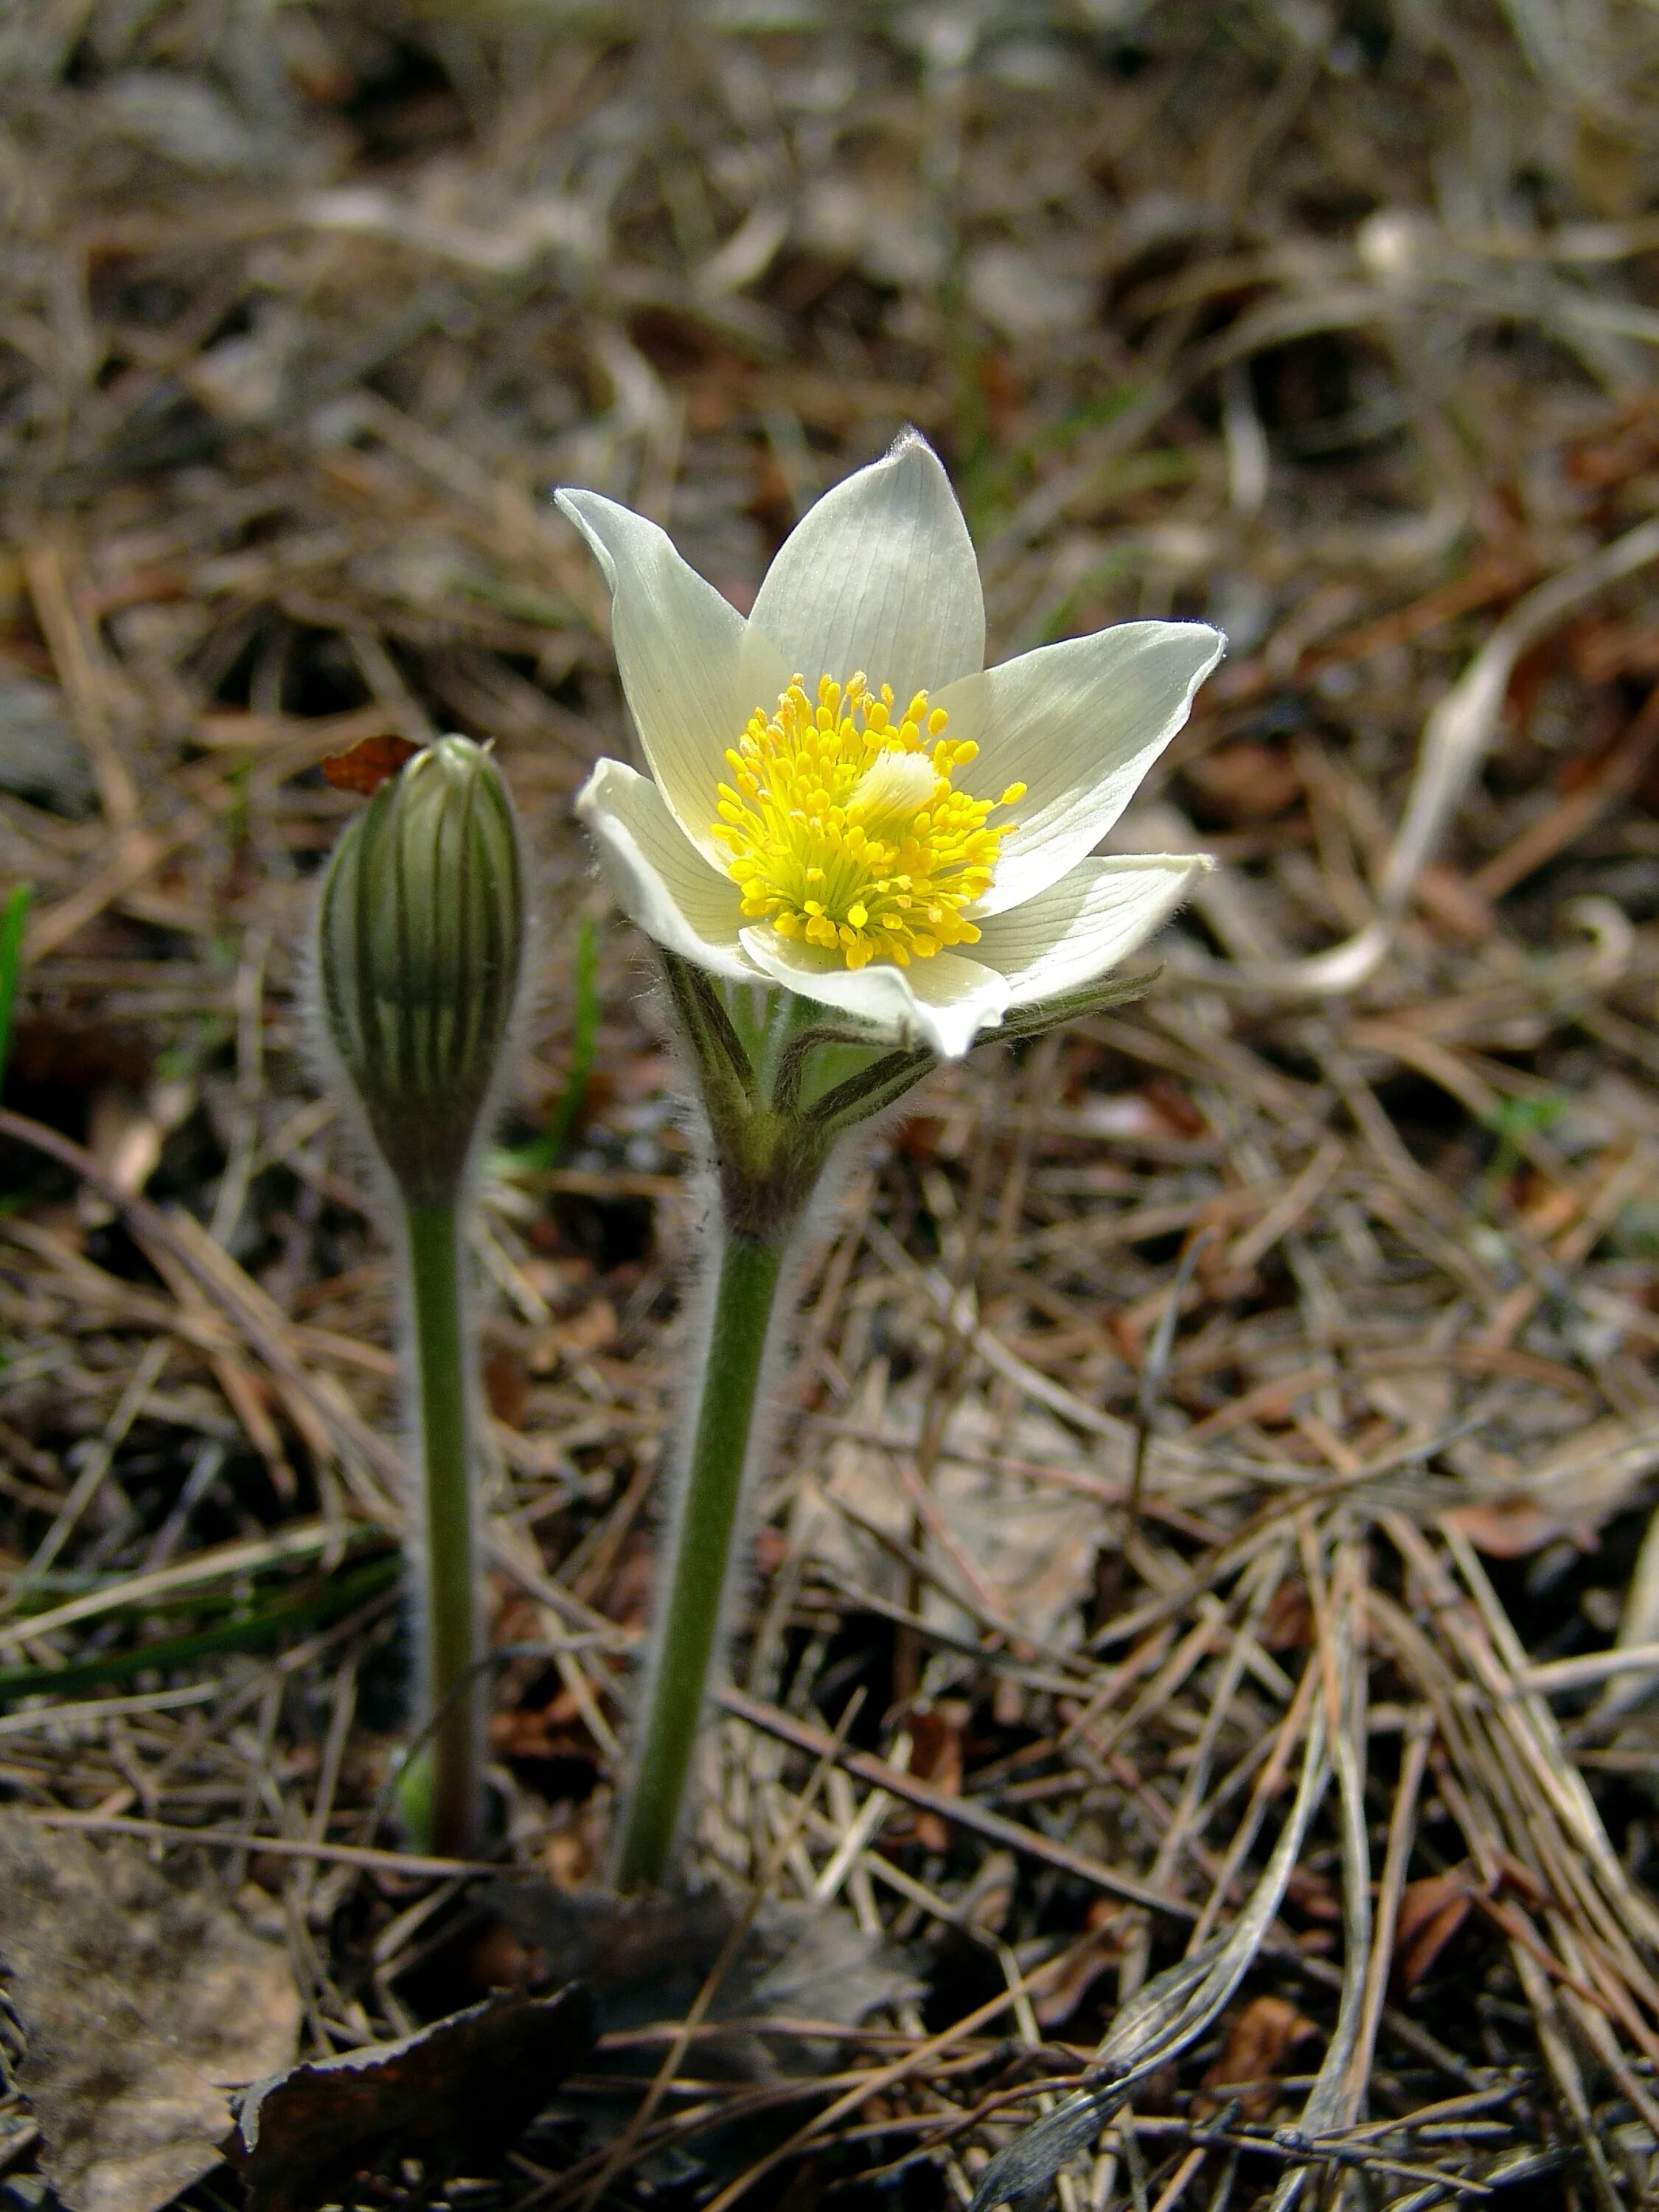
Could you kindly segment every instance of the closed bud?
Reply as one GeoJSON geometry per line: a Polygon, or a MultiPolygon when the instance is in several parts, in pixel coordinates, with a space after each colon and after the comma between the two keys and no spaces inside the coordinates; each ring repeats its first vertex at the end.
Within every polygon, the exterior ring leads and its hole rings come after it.
{"type": "Polygon", "coordinates": [[[459,1193],[505,1053],[520,981],[526,924],[522,863],[516,822],[503,779],[488,751],[465,738],[448,735],[420,752],[380,788],[366,813],[347,829],[330,863],[319,910],[317,967],[325,1043],[360,1101],[370,1135],[405,1200],[413,1205],[443,1204],[459,1193]]]}

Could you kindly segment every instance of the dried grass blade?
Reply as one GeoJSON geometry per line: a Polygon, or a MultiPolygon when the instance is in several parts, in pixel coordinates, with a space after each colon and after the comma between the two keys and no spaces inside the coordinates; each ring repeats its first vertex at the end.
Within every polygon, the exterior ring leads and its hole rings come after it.
{"type": "MultiPolygon", "coordinates": [[[[1299,2124],[1303,2135],[1321,2136],[1352,2126],[1358,2114],[1364,2076],[1356,2077],[1355,2058],[1364,2029],[1372,1943],[1370,1849],[1365,1813],[1364,1751],[1367,1741],[1365,1672],[1354,1663],[1356,1632],[1363,1602],[1364,1550],[1351,1539],[1341,1554],[1322,1646],[1329,1677],[1328,1695],[1334,1704],[1330,1749],[1340,1795],[1344,1925],[1343,1977],[1336,2023],[1299,2124]]],[[[1302,2166],[1283,2174],[1272,2198],[1270,2212],[1287,2212],[1301,2200],[1311,2169],[1302,2166]]]]}
{"type": "Polygon", "coordinates": [[[1324,1792],[1330,1771],[1325,1705],[1316,1696],[1310,1704],[1308,1729],[1297,1795],[1263,1874],[1234,1925],[1156,1978],[1121,2011],[1100,2047],[1091,2071],[1095,2085],[1059,2106],[1003,2150],[985,2170],[969,2212],[991,2212],[999,2204],[1023,2205],[1046,2188],[1062,2166],[1096,2136],[1125,2100],[1137,2081],[1180,2054],[1221,2011],[1248,1971],[1274,1919],[1310,1823],[1324,1792]]]}

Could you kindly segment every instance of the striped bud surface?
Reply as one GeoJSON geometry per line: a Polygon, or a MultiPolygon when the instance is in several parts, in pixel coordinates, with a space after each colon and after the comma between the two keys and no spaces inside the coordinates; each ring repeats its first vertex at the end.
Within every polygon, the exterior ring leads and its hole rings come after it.
{"type": "Polygon", "coordinates": [[[361,1103],[372,1139],[405,1200],[414,1206],[444,1203],[459,1192],[507,1041],[521,975],[525,930],[524,870],[516,823],[507,789],[489,750],[462,737],[447,735],[422,750],[380,787],[366,812],[347,829],[331,861],[319,908],[317,965],[327,1042],[361,1103]]]}

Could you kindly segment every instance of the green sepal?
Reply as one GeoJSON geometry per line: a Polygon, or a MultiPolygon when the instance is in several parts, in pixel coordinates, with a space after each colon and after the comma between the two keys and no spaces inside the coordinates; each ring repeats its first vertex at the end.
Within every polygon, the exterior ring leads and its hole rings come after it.
{"type": "Polygon", "coordinates": [[[1130,975],[1108,976],[1076,990],[1007,1011],[999,1028],[982,1032],[981,1041],[1025,1042],[1042,1036],[1060,1025],[1138,999],[1148,991],[1162,970],[1156,967],[1130,975]]]}

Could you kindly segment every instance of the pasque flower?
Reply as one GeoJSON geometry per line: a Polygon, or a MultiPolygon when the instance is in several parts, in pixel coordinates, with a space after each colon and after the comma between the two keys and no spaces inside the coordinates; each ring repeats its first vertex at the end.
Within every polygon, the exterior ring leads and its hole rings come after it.
{"type": "Polygon", "coordinates": [[[862,1128],[988,1030],[1029,1036],[1145,986],[1110,973],[1170,916],[1208,862],[1200,856],[1090,857],[1187,714],[1223,643],[1206,626],[1139,621],[1047,647],[986,671],[981,585],[969,532],[939,459],[915,431],[816,503],[772,562],[747,621],[683,561],[656,525],[590,491],[557,495],[599,559],[612,592],[612,644],[650,774],[602,760],[577,800],[619,904],[656,944],[667,1004],[697,1101],[714,1185],[702,1314],[614,1863],[620,1888],[660,1887],[673,1868],[700,1719],[726,1611],[743,1500],[768,1449],[764,1379],[781,1357],[816,1194],[862,1128]]]}
{"type": "Polygon", "coordinates": [[[1199,855],[1090,857],[1188,714],[1194,690],[1221,654],[1221,635],[1204,624],[1138,620],[1043,647],[985,670],[983,603],[971,540],[942,465],[915,431],[822,497],[788,538],[768,570],[747,621],[685,562],[655,524],[588,490],[560,491],[559,505],[587,539],[611,587],[614,650],[650,775],[603,759],[577,800],[613,892],[630,919],[668,952],[727,981],[781,986],[890,1041],[952,1058],[1021,1009],[1073,997],[1118,965],[1170,916],[1208,863],[1199,855]]]}

